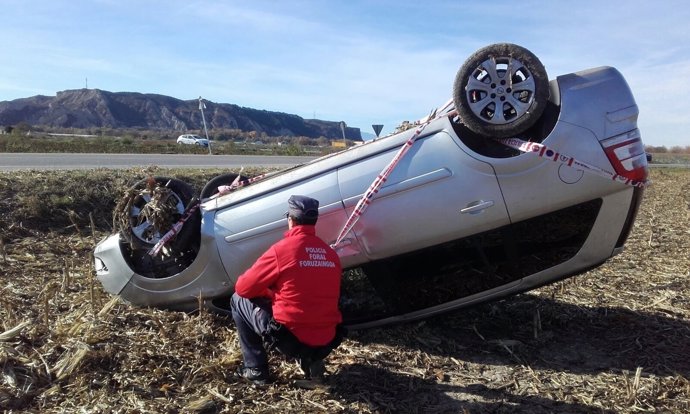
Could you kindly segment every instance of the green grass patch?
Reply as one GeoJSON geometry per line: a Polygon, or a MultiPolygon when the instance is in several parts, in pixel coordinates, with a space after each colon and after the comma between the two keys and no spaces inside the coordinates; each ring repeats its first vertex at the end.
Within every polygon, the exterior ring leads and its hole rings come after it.
{"type": "MultiPolygon", "coordinates": [[[[83,136],[21,135],[0,135],[0,152],[11,153],[129,153],[152,154],[209,154],[209,149],[202,146],[177,144],[174,138],[147,138],[128,136],[121,137],[105,136],[83,136]]],[[[211,141],[211,152],[216,155],[289,155],[293,156],[312,155],[324,155],[340,150],[329,146],[301,145],[298,141],[290,142],[281,145],[269,143],[260,144],[228,141],[211,141]]]]}
{"type": "Polygon", "coordinates": [[[690,164],[690,154],[680,153],[652,153],[652,164],[690,164]]]}

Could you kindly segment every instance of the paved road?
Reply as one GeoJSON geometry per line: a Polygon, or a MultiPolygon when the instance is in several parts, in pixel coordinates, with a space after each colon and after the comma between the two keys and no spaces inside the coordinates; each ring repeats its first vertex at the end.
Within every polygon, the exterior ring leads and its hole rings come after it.
{"type": "Polygon", "coordinates": [[[243,166],[272,167],[289,167],[307,162],[316,158],[305,156],[263,156],[241,155],[199,155],[169,154],[66,154],[52,153],[44,154],[22,153],[0,153],[0,171],[29,170],[67,170],[105,168],[116,169],[123,169],[140,166],[144,167],[153,165],[164,168],[238,168],[243,166]]]}
{"type": "MultiPolygon", "coordinates": [[[[145,167],[154,165],[163,168],[237,168],[245,166],[286,168],[305,163],[316,158],[307,156],[265,156],[243,155],[214,155],[154,154],[69,154],[51,153],[45,154],[23,153],[0,153],[0,171],[31,170],[68,170],[101,168],[120,169],[135,167],[145,167]]],[[[690,168],[690,164],[649,164],[653,168],[690,168]]]]}

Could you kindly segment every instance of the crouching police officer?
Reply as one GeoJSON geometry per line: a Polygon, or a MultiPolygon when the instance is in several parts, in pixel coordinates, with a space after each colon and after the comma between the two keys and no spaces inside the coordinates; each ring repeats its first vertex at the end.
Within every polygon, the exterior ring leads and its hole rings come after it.
{"type": "Polygon", "coordinates": [[[345,331],[340,325],[342,318],[338,305],[342,268],[337,253],[315,234],[319,202],[306,196],[292,195],[288,201],[288,231],[284,234],[284,238],[273,245],[244,273],[238,278],[231,301],[232,316],[236,324],[244,363],[239,372],[240,376],[259,384],[267,383],[269,377],[267,349],[274,348],[289,357],[298,359],[302,370],[307,378],[322,376],[325,370],[323,359],[342,341],[345,331]]]}

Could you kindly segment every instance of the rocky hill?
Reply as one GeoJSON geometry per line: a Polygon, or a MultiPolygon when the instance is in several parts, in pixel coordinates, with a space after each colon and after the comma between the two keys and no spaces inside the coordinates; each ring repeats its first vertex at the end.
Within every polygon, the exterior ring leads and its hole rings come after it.
{"type": "MultiPolygon", "coordinates": [[[[182,100],[163,95],[126,92],[112,92],[96,89],[78,89],[58,92],[54,97],[41,95],[32,97],[0,102],[0,125],[10,126],[23,122],[33,126],[73,128],[91,128],[95,127],[118,128],[138,128],[183,131],[196,131],[202,128],[202,118],[198,100],[182,100]]],[[[204,113],[208,128],[239,129],[245,131],[265,132],[268,136],[302,136],[314,138],[322,137],[338,139],[342,137],[340,122],[301,118],[296,115],[248,108],[226,103],[215,103],[207,101],[204,113]]],[[[359,128],[345,127],[345,137],[352,140],[362,140],[359,128]]]]}

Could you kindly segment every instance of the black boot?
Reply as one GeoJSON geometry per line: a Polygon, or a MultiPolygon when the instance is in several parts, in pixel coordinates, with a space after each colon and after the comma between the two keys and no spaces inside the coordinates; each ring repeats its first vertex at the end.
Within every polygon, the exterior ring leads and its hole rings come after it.
{"type": "Polygon", "coordinates": [[[308,358],[304,358],[299,360],[301,370],[304,374],[306,379],[314,379],[319,380],[323,379],[325,372],[325,365],[323,359],[313,360],[308,358]]]}
{"type": "Polygon", "coordinates": [[[243,366],[239,368],[237,373],[240,377],[250,381],[257,385],[266,385],[269,381],[269,376],[267,366],[266,368],[246,367],[243,366]]]}

